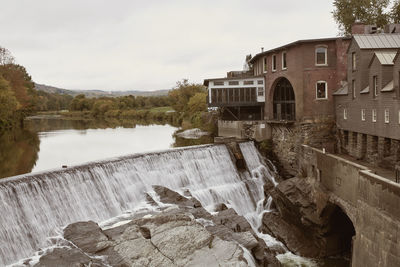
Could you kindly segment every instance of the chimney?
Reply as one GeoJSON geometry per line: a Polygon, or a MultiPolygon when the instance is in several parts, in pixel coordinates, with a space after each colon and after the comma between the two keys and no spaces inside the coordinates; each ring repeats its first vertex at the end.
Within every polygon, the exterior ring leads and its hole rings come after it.
{"type": "Polygon", "coordinates": [[[356,20],[354,24],[352,26],[352,30],[351,28],[352,34],[372,34],[377,33],[377,29],[376,25],[366,25],[363,23],[357,20],[356,20]]]}
{"type": "Polygon", "coordinates": [[[261,47],[261,52],[264,52],[264,47],[261,47]]]}

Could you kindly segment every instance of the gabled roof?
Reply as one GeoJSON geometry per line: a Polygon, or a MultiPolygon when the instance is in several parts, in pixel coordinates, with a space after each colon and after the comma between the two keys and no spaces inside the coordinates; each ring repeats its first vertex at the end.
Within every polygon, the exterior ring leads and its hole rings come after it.
{"type": "Polygon", "coordinates": [[[369,64],[369,68],[376,56],[381,65],[393,65],[394,63],[394,59],[397,53],[397,51],[393,50],[389,51],[375,51],[373,56],[369,64]]]}
{"type": "Polygon", "coordinates": [[[337,90],[337,91],[332,94],[336,96],[344,95],[348,95],[348,84],[347,82],[343,82],[343,83],[342,87],[337,90]]]}
{"type": "Polygon", "coordinates": [[[354,34],[353,37],[360,49],[394,49],[400,48],[400,34],[354,34]]]}

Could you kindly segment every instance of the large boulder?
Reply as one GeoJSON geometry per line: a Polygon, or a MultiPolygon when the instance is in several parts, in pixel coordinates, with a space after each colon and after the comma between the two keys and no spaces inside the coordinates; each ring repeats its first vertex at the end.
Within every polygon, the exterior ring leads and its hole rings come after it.
{"type": "Polygon", "coordinates": [[[274,236],[288,247],[290,251],[305,257],[324,257],[330,254],[329,243],[332,240],[337,239],[332,233],[331,229],[335,227],[332,223],[331,217],[335,209],[333,205],[329,202],[329,195],[311,178],[300,177],[288,179],[282,182],[274,189],[271,192],[277,211],[263,214],[262,228],[262,232],[270,234],[274,236]]]}

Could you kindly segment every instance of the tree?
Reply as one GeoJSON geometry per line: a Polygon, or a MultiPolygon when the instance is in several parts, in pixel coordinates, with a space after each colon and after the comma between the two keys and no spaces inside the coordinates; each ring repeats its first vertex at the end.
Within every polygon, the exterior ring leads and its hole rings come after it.
{"type": "Polygon", "coordinates": [[[207,104],[206,100],[207,94],[206,92],[198,92],[200,93],[196,93],[193,97],[191,97],[188,103],[188,111],[190,114],[194,114],[198,112],[203,112],[207,111],[207,104]]]}
{"type": "MultiPolygon", "coordinates": [[[[346,35],[351,34],[351,28],[353,24],[357,21],[367,24],[376,24],[377,27],[382,27],[392,21],[393,14],[392,16],[390,12],[391,11],[387,11],[391,0],[334,0],[333,4],[334,6],[334,11],[332,12],[334,20],[338,24],[341,34],[346,35]]],[[[398,1],[394,1],[397,3],[398,5],[398,1]]]]}
{"type": "Polygon", "coordinates": [[[11,54],[9,50],[5,48],[1,47],[0,48],[0,65],[3,65],[14,64],[15,59],[14,58],[11,54]]]}
{"type": "Polygon", "coordinates": [[[19,104],[16,98],[10,88],[9,83],[4,78],[0,76],[0,130],[8,127],[12,125],[14,121],[15,120],[14,115],[16,111],[19,107],[19,104]]]}
{"type": "Polygon", "coordinates": [[[181,81],[178,81],[176,87],[172,90],[168,94],[170,98],[171,104],[175,111],[180,112],[186,112],[188,108],[188,103],[191,97],[192,97],[197,93],[205,92],[206,90],[204,86],[200,84],[189,83],[187,79],[185,79],[181,81]]]}

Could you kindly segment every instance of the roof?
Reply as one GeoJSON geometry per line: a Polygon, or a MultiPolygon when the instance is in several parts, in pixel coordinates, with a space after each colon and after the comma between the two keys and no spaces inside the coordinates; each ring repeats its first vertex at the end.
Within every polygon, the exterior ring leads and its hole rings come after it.
{"type": "Polygon", "coordinates": [[[361,92],[360,90],[360,94],[365,94],[370,92],[370,89],[368,85],[366,88],[364,88],[361,92]]]}
{"type": "Polygon", "coordinates": [[[268,54],[274,52],[284,49],[288,47],[304,43],[321,42],[331,41],[335,41],[339,39],[349,40],[351,38],[349,37],[334,37],[332,38],[328,38],[310,39],[300,40],[293,42],[289,43],[285,45],[268,50],[261,53],[256,54],[252,59],[251,57],[250,63],[252,63],[258,58],[268,54]]]}
{"type": "Polygon", "coordinates": [[[384,86],[385,87],[381,89],[381,92],[389,92],[393,91],[394,87],[394,82],[393,80],[391,81],[387,84],[384,86]]]}
{"type": "Polygon", "coordinates": [[[380,52],[375,52],[375,55],[378,59],[382,65],[393,65],[393,61],[395,56],[396,56],[397,51],[378,51],[380,52]]]}
{"type": "Polygon", "coordinates": [[[397,51],[395,50],[391,51],[376,51],[375,50],[374,55],[371,60],[369,66],[370,67],[372,63],[375,58],[376,57],[379,61],[381,65],[394,65],[394,58],[396,57],[397,51]]]}
{"type": "Polygon", "coordinates": [[[360,48],[361,49],[389,49],[387,48],[395,49],[400,48],[400,34],[357,34],[353,35],[354,40],[355,40],[360,48]]]}
{"type": "Polygon", "coordinates": [[[260,78],[264,78],[264,76],[262,75],[257,75],[257,76],[239,77],[235,77],[227,78],[229,77],[219,78],[214,78],[204,79],[203,84],[203,85],[208,86],[209,81],[218,81],[235,80],[246,80],[260,78]]]}
{"type": "Polygon", "coordinates": [[[343,82],[342,85],[342,87],[337,90],[337,91],[332,94],[336,96],[344,95],[348,95],[348,84],[347,82],[343,82]]]}

